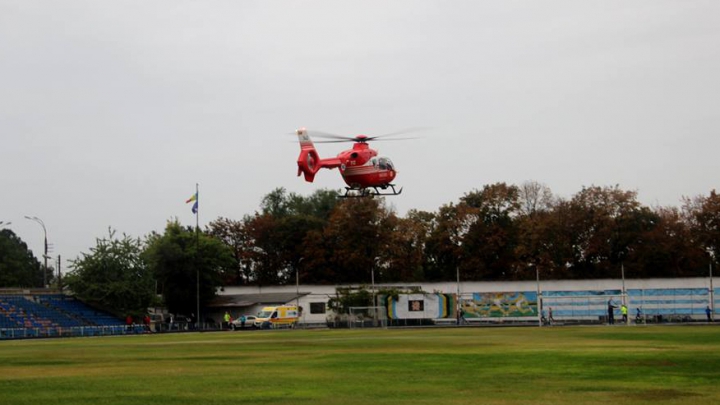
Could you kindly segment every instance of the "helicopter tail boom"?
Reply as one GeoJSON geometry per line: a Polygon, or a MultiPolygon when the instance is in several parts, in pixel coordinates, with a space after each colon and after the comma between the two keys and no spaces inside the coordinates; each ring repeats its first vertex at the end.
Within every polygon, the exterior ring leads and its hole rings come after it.
{"type": "Polygon", "coordinates": [[[316,173],[322,168],[332,168],[339,167],[341,163],[338,158],[321,159],[312,141],[304,128],[297,130],[297,133],[301,150],[297,161],[298,167],[298,176],[304,173],[304,177],[307,182],[313,182],[316,173]]]}

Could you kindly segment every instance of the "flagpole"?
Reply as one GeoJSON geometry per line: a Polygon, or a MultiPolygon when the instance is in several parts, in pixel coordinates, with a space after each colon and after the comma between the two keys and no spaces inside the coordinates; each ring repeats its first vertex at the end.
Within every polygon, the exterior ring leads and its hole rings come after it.
{"type": "Polygon", "coordinates": [[[195,260],[196,270],[196,297],[197,303],[196,322],[196,326],[199,331],[201,323],[200,304],[200,288],[199,263],[198,259],[199,255],[199,185],[200,184],[196,183],[196,199],[195,204],[197,204],[197,208],[195,213],[196,217],[196,256],[195,260]]]}

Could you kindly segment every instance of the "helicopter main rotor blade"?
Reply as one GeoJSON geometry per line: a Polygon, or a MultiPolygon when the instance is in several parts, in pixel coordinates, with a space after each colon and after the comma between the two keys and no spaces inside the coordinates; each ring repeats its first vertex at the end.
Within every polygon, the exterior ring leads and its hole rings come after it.
{"type": "MultiPolygon", "coordinates": [[[[428,127],[414,127],[396,131],[391,133],[383,134],[375,136],[369,136],[366,140],[383,140],[380,138],[393,137],[399,135],[418,132],[427,130],[431,129],[428,127]]],[[[393,138],[396,139],[417,139],[417,137],[412,137],[410,138],[393,138]]]]}
{"type": "Polygon", "coordinates": [[[358,141],[354,138],[347,138],[349,139],[335,140],[318,140],[312,141],[315,143],[341,143],[354,142],[358,141]]]}
{"type": "Polygon", "coordinates": [[[309,131],[308,129],[307,134],[312,138],[318,138],[333,139],[345,141],[354,141],[355,137],[346,136],[329,133],[324,132],[320,131],[309,131]]]}
{"type": "Polygon", "coordinates": [[[389,138],[391,139],[382,138],[378,139],[376,138],[371,137],[366,139],[369,141],[372,140],[373,142],[384,141],[394,141],[405,140],[420,139],[420,137],[414,137],[394,138],[389,138]]]}

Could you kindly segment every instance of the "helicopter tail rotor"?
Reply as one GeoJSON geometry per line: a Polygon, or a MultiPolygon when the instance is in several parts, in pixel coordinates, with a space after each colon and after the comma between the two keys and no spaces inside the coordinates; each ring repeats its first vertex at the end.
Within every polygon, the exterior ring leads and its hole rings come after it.
{"type": "Polygon", "coordinates": [[[313,182],[315,174],[316,174],[320,167],[317,163],[320,159],[312,141],[307,133],[306,128],[301,128],[296,131],[299,140],[301,151],[297,161],[298,167],[297,175],[305,174],[304,175],[306,182],[313,182]]]}
{"type": "Polygon", "coordinates": [[[297,161],[298,167],[297,175],[300,176],[302,173],[307,182],[313,182],[316,173],[322,168],[335,168],[341,165],[340,161],[337,158],[321,159],[306,129],[302,128],[296,131],[300,145],[301,150],[297,161]]]}

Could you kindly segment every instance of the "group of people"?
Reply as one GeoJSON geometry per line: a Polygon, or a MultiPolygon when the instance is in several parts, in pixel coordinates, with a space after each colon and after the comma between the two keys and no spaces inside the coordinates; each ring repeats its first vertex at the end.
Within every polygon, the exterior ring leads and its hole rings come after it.
{"type": "MultiPolygon", "coordinates": [[[[614,315],[615,309],[619,307],[615,305],[614,304],[612,300],[608,300],[608,324],[611,325],[615,324],[614,315]]],[[[621,313],[623,317],[623,323],[627,323],[627,306],[623,303],[620,308],[621,308],[621,313]]]]}
{"type": "MultiPolygon", "coordinates": [[[[149,315],[145,313],[145,315],[142,319],[142,321],[143,327],[146,333],[150,333],[151,331],[151,320],[149,315]]],[[[127,315],[125,321],[126,325],[126,329],[128,332],[132,331],[135,324],[134,319],[132,315],[127,315]]]]}
{"type": "MultiPolygon", "coordinates": [[[[615,324],[614,317],[614,310],[619,307],[613,304],[612,300],[608,300],[608,324],[611,325],[615,324]]],[[[621,304],[619,308],[622,316],[622,323],[628,323],[628,309],[625,304],[621,304]]],[[[644,322],[643,312],[639,306],[636,310],[636,315],[635,322],[640,323],[644,322]]],[[[712,311],[709,305],[708,305],[705,310],[707,322],[713,322],[712,317],[712,311]]]]}
{"type": "MultiPolygon", "coordinates": [[[[225,330],[231,329],[232,323],[234,320],[230,313],[226,311],[223,317],[222,327],[224,331],[225,330]]],[[[245,328],[246,319],[245,315],[241,315],[238,319],[240,322],[240,328],[243,329],[245,328]]]]}

